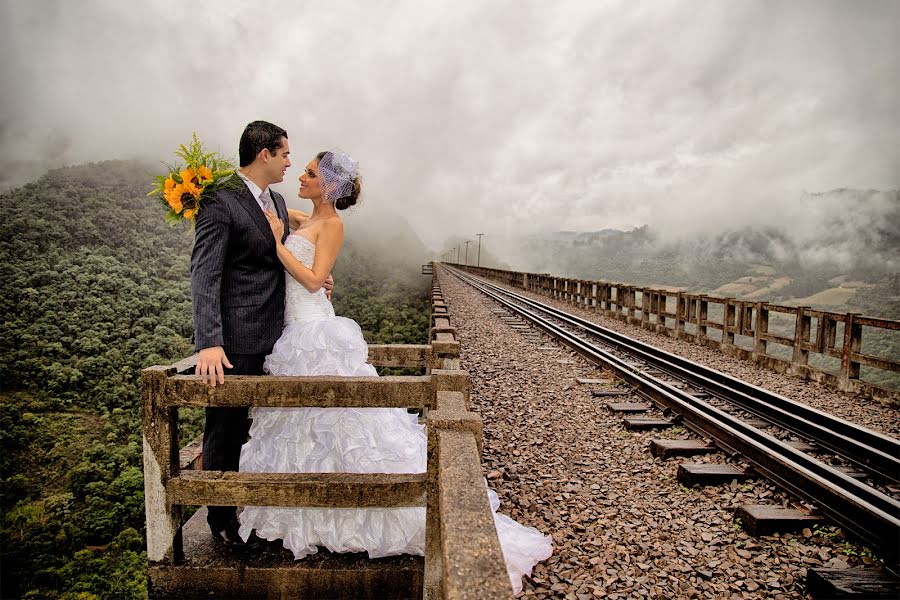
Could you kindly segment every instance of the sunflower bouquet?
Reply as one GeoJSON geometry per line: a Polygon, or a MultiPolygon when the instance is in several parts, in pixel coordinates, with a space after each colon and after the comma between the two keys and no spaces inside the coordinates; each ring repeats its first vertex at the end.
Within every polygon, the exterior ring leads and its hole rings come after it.
{"type": "Polygon", "coordinates": [[[173,226],[183,220],[189,220],[193,226],[197,214],[204,202],[210,199],[216,190],[237,188],[241,183],[235,172],[235,166],[215,152],[207,152],[194,132],[190,144],[186,146],[182,144],[175,154],[186,163],[166,164],[168,171],[165,175],[154,176],[155,186],[147,195],[157,197],[161,204],[169,210],[164,220],[173,226]]]}

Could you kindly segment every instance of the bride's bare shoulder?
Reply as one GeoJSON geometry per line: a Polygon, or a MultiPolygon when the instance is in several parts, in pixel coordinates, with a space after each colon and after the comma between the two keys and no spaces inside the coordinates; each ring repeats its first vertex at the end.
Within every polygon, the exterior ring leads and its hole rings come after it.
{"type": "Polygon", "coordinates": [[[302,211],[294,209],[288,209],[288,213],[290,225],[291,229],[296,229],[300,227],[309,219],[310,215],[302,211]]]}

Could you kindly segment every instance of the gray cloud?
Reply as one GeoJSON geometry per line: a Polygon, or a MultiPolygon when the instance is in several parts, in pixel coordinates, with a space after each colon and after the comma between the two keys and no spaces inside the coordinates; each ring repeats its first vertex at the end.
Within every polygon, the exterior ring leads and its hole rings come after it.
{"type": "Polygon", "coordinates": [[[449,235],[500,234],[555,229],[627,228],[647,223],[663,231],[687,232],[762,224],[808,223],[816,192],[842,187],[886,189],[900,187],[900,4],[892,1],[782,1],[537,2],[225,2],[221,1],[129,3],[105,0],[2,2],[2,98],[0,166],[8,181],[23,169],[119,157],[164,160],[195,129],[210,146],[233,156],[245,122],[264,117],[289,129],[295,164],[279,189],[291,199],[302,165],[315,151],[339,145],[362,161],[367,201],[352,219],[364,227],[367,210],[404,213],[426,242],[436,249],[449,235]]]}

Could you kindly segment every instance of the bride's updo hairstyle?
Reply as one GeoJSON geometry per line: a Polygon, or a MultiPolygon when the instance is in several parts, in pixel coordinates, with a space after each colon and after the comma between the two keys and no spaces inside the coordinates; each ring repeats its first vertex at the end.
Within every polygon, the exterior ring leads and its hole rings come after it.
{"type": "Polygon", "coordinates": [[[336,210],[344,210],[356,204],[361,192],[361,185],[358,173],[358,163],[342,151],[336,150],[319,152],[316,157],[319,161],[318,167],[320,178],[322,182],[323,200],[334,202],[336,210]]]}

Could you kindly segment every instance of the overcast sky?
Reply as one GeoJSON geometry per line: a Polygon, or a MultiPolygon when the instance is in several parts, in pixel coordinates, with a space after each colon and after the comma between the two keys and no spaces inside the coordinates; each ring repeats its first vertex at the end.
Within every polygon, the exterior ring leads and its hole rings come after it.
{"type": "Polygon", "coordinates": [[[886,189],[900,186],[900,2],[800,0],[563,1],[538,0],[293,2],[3,0],[0,4],[3,62],[0,68],[0,168],[9,173],[33,160],[55,165],[113,158],[172,159],[172,150],[195,130],[208,145],[236,158],[237,139],[247,121],[267,119],[288,129],[294,165],[278,189],[291,200],[303,163],[317,151],[338,145],[361,162],[365,198],[352,220],[363,224],[367,211],[403,212],[426,243],[437,249],[447,236],[650,226],[684,232],[802,219],[804,193],[844,187],[886,189]]]}

